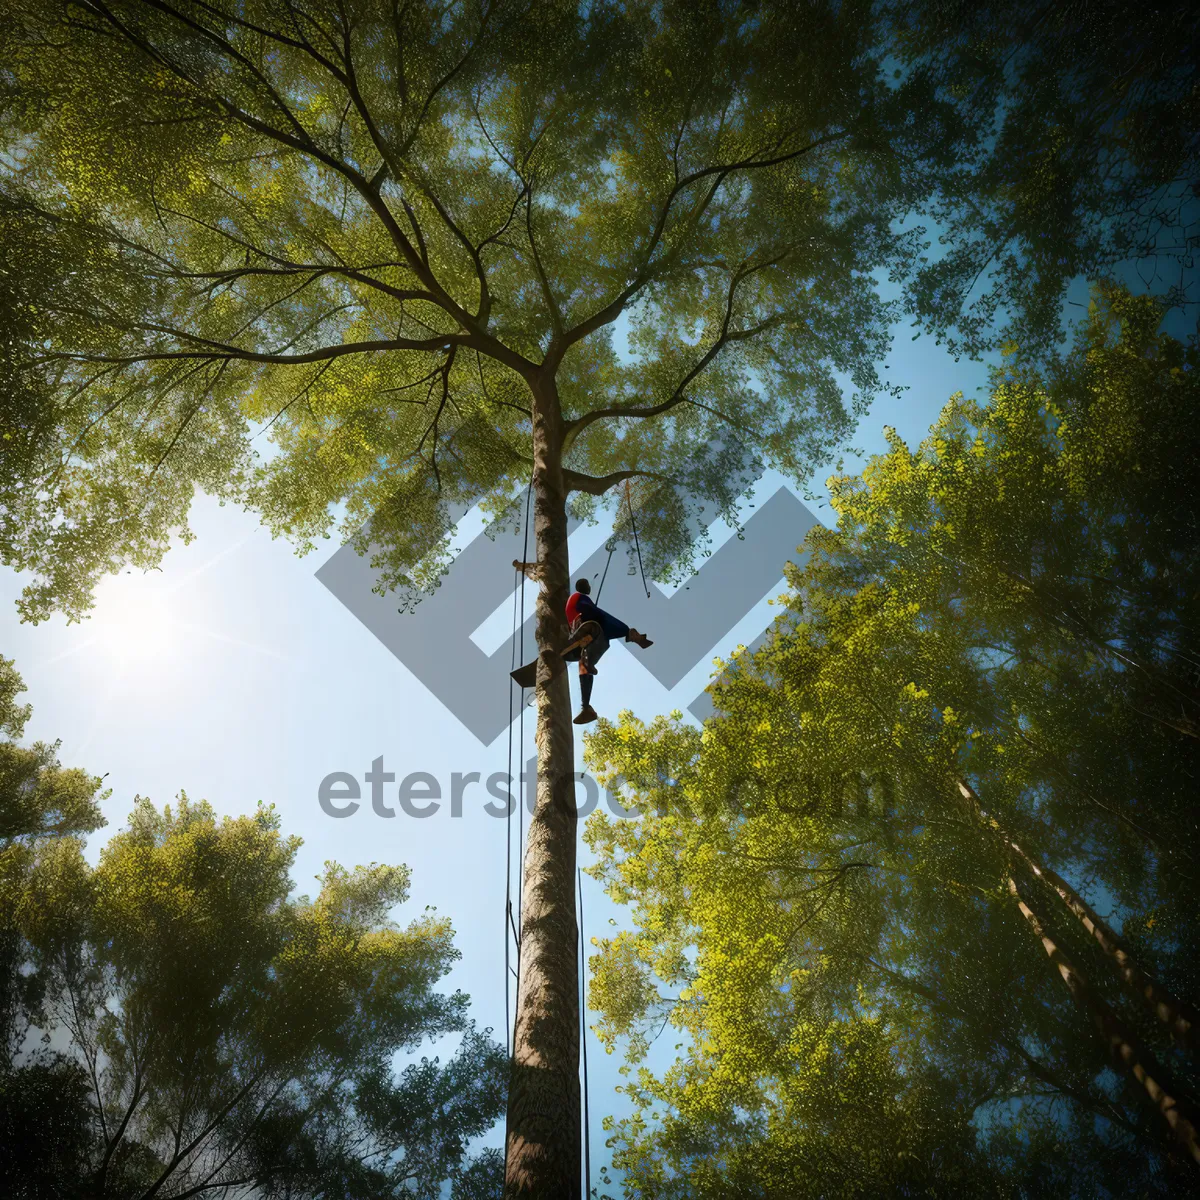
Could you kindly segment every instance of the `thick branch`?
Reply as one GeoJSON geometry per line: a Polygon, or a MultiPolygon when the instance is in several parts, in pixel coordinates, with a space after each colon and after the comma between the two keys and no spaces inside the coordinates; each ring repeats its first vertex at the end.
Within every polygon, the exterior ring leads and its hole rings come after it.
{"type": "Polygon", "coordinates": [[[419,340],[404,339],[378,340],[344,343],[297,354],[257,352],[196,338],[188,338],[207,348],[202,349],[154,352],[126,355],[109,355],[78,353],[57,353],[30,360],[35,364],[58,361],[72,361],[131,365],[143,362],[188,359],[224,360],[289,365],[296,365],[328,360],[352,354],[399,350],[431,352],[469,343],[470,335],[454,334],[419,340]]]}
{"type": "Polygon", "coordinates": [[[564,484],[568,492],[582,492],[593,495],[601,495],[613,487],[632,478],[645,477],[658,479],[669,482],[673,481],[671,476],[649,471],[631,470],[616,471],[602,477],[595,477],[564,468],[563,473],[564,484]]]}

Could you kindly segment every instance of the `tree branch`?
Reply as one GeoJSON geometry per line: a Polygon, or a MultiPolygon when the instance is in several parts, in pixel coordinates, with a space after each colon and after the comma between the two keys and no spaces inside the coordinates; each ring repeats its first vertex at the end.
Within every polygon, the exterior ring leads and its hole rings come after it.
{"type": "Polygon", "coordinates": [[[456,302],[439,282],[428,263],[404,234],[378,189],[356,168],[320,148],[292,113],[283,99],[263,73],[224,38],[159,0],[145,0],[154,8],[194,30],[229,59],[244,66],[264,89],[272,105],[283,112],[292,131],[276,127],[203,85],[186,70],[126,25],[100,0],[81,0],[85,7],[114,28],[130,42],[201,95],[232,120],[255,133],[318,162],[348,181],[380,221],[391,239],[438,305],[463,329],[475,335],[474,347],[529,377],[535,365],[482,330],[476,319],[456,302]]]}
{"type": "Polygon", "coordinates": [[[617,471],[601,477],[595,477],[564,468],[563,473],[564,484],[568,492],[576,491],[594,495],[601,495],[613,487],[631,478],[646,477],[675,483],[674,477],[659,473],[633,469],[617,471]]]}
{"type": "Polygon", "coordinates": [[[776,153],[791,135],[786,133],[769,148],[734,163],[715,165],[699,169],[677,180],[669,193],[652,229],[641,263],[629,285],[612,301],[564,333],[553,348],[555,366],[569,347],[617,318],[629,303],[682,249],[682,243],[657,264],[652,262],[653,256],[664,235],[671,210],[678,197],[697,182],[715,176],[717,180],[691,218],[693,222],[698,220],[725,179],[735,173],[782,165],[826,145],[832,144],[849,136],[851,129],[844,129],[819,138],[793,151],[776,153]]]}
{"type": "MultiPolygon", "coordinates": [[[[791,246],[778,255],[752,267],[740,267],[731,277],[721,329],[717,339],[694,366],[690,369],[668,397],[660,403],[642,408],[614,407],[593,410],[567,422],[564,446],[569,447],[584,429],[598,420],[613,417],[627,417],[648,418],[664,414],[687,400],[686,389],[707,367],[727,345],[752,338],[780,324],[784,319],[784,314],[777,313],[754,326],[731,332],[729,328],[732,319],[737,290],[742,281],[757,272],[777,264],[791,252],[791,246]]],[[[709,409],[737,428],[737,423],[733,419],[717,410],[709,409]]]]}
{"type": "Polygon", "coordinates": [[[393,350],[409,350],[431,352],[469,343],[470,335],[452,334],[425,339],[388,339],[346,343],[297,354],[289,354],[251,351],[196,337],[186,339],[210,348],[204,349],[152,352],[124,356],[78,353],[56,353],[29,360],[35,364],[58,361],[71,361],[130,365],[144,362],[186,359],[228,360],[289,365],[296,365],[328,360],[352,354],[379,352],[393,350]]]}

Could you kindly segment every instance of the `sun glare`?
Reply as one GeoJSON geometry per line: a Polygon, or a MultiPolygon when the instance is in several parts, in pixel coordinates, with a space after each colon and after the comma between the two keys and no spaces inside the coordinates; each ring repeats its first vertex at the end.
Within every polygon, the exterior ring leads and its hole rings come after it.
{"type": "Polygon", "coordinates": [[[97,645],[121,662],[152,662],[177,654],[185,637],[174,610],[181,599],[154,579],[137,573],[112,577],[103,581],[97,589],[96,604],[91,616],[92,629],[97,645]]]}

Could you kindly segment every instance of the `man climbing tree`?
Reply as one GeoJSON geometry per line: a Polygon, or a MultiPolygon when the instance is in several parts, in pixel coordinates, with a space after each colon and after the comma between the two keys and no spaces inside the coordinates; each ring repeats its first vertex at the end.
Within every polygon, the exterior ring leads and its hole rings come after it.
{"type": "MultiPolygon", "coordinates": [[[[196,489],[255,508],[269,528],[305,548],[340,525],[406,603],[431,588],[446,562],[454,506],[479,503],[502,515],[516,485],[531,486],[538,595],[538,792],[526,850],[520,978],[508,1116],[508,1194],[577,1197],[580,1171],[572,734],[566,670],[567,514],[590,515],[626,480],[653,576],[689,555],[690,497],[728,515],[744,487],[741,458],[720,449],[731,432],[758,460],[800,482],[839,445],[874,392],[892,313],[876,293],[873,271],[902,278],[918,266],[922,234],[898,221],[950,172],[960,198],[965,171],[993,134],[994,95],[935,88],[918,54],[895,79],[886,73],[887,6],[514,0],[395,4],[367,0],[24,0],[0,20],[2,91],[0,419],[5,450],[0,545],[5,562],[34,576],[21,605],[26,619],[86,612],[96,578],[125,564],[152,567],[180,536],[196,489]]],[[[934,286],[921,293],[921,319],[943,326],[960,307],[957,292],[934,286]]]]}
{"type": "Polygon", "coordinates": [[[621,637],[647,650],[653,643],[648,637],[600,608],[590,598],[590,581],[581,577],[576,583],[576,589],[568,599],[566,613],[571,632],[571,640],[563,652],[563,657],[569,661],[578,656],[581,693],[581,710],[573,723],[588,724],[599,718],[590,702],[593,678],[597,673],[595,664],[605,651],[613,638],[621,637]]]}
{"type": "MultiPolygon", "coordinates": [[[[564,661],[578,661],[581,693],[581,710],[574,720],[574,724],[587,724],[599,719],[590,702],[593,679],[598,673],[595,664],[606,651],[613,638],[622,638],[645,649],[654,644],[648,637],[602,609],[590,598],[591,584],[585,577],[576,581],[575,590],[568,599],[565,611],[571,639],[560,653],[564,661]]],[[[536,681],[536,661],[511,672],[514,680],[523,687],[533,686],[536,681]]],[[[536,577],[536,565],[514,560],[513,566],[528,576],[536,577]]]]}

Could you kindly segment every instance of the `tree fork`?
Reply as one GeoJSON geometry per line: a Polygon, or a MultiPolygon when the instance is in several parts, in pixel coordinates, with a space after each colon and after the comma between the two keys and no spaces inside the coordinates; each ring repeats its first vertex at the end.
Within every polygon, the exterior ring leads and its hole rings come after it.
{"type": "Polygon", "coordinates": [[[540,580],[536,609],[536,638],[539,650],[536,742],[538,762],[535,811],[529,823],[524,858],[518,988],[506,1130],[505,1200],[578,1200],[581,1194],[579,1049],[578,938],[574,899],[577,823],[574,795],[573,734],[568,676],[557,650],[566,640],[565,604],[569,593],[565,476],[562,467],[563,421],[553,377],[532,378],[534,531],[540,580]]]}

